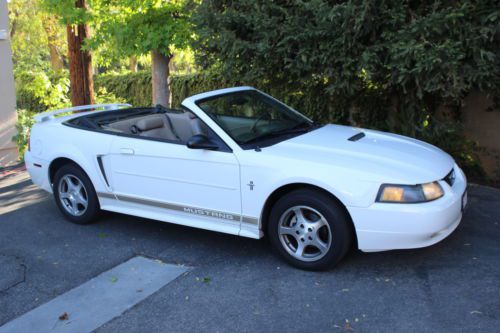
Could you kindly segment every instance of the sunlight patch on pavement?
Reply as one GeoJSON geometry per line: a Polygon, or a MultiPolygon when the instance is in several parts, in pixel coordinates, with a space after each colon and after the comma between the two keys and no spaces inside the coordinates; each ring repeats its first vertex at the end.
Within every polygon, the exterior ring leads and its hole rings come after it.
{"type": "Polygon", "coordinates": [[[35,204],[42,201],[47,198],[48,194],[44,191],[40,189],[32,183],[27,172],[24,171],[0,178],[0,215],[2,215],[16,210],[25,207],[35,204]]]}
{"type": "Polygon", "coordinates": [[[121,314],[157,291],[180,275],[186,272],[189,268],[181,266],[166,264],[160,261],[137,256],[103,273],[81,285],[67,292],[0,327],[0,333],[23,332],[91,332],[121,314]]]}

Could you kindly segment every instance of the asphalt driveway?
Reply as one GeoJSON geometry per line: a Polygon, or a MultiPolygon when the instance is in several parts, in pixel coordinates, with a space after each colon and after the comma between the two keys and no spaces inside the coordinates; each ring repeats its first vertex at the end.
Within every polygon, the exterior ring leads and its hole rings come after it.
{"type": "Polygon", "coordinates": [[[328,272],[306,272],[289,267],[271,252],[266,240],[259,241],[111,213],[104,214],[99,222],[88,226],[73,225],[63,219],[51,197],[34,187],[24,171],[1,175],[0,186],[0,326],[138,255],[192,268],[119,316],[98,328],[98,332],[338,332],[346,331],[365,332],[401,331],[406,332],[448,332],[453,331],[498,332],[500,324],[500,190],[472,185],[469,190],[469,207],[459,228],[443,242],[425,249],[376,253],[351,252],[337,268],[328,272]]]}

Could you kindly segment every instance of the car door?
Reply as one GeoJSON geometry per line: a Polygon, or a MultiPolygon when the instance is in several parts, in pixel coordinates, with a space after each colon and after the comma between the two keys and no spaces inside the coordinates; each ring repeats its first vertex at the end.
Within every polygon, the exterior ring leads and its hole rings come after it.
{"type": "Polygon", "coordinates": [[[168,142],[137,137],[116,136],[111,145],[108,168],[112,190],[118,200],[145,208],[158,209],[175,219],[176,216],[193,218],[230,223],[239,224],[241,210],[239,165],[232,151],[218,151],[199,149],[190,149],[185,144],[168,142]]]}

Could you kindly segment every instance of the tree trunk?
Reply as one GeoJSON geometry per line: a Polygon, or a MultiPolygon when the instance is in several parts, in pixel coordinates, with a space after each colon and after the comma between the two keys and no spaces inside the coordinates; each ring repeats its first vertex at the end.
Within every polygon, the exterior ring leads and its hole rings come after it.
{"type": "MultiPolygon", "coordinates": [[[[90,52],[82,49],[83,44],[85,40],[90,37],[89,27],[85,24],[81,24],[77,25],[67,25],[68,52],[70,73],[71,102],[73,106],[92,104],[94,104],[94,93],[92,71],[92,57],[90,52]]],[[[77,8],[87,8],[84,0],[76,0],[75,4],[77,8]]]]}
{"type": "Polygon", "coordinates": [[[129,59],[129,68],[131,72],[136,73],[138,69],[137,60],[138,59],[134,56],[131,56],[129,59]]]}
{"type": "Polygon", "coordinates": [[[170,81],[169,72],[169,64],[171,57],[163,54],[156,50],[151,51],[152,65],[152,91],[153,105],[159,104],[169,108],[171,102],[169,82],[170,81]]]}
{"type": "Polygon", "coordinates": [[[58,23],[56,18],[52,16],[43,17],[42,21],[43,27],[46,33],[47,37],[47,42],[49,50],[51,65],[53,70],[57,72],[63,69],[64,65],[63,59],[58,47],[57,46],[57,31],[58,23]]]}

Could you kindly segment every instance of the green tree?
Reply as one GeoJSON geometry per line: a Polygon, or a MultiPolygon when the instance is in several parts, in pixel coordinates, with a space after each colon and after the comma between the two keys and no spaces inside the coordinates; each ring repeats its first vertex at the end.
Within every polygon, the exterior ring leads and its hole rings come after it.
{"type": "Polygon", "coordinates": [[[74,106],[78,105],[93,104],[95,100],[94,94],[93,81],[92,55],[90,51],[84,48],[86,42],[90,37],[90,30],[87,24],[92,17],[87,4],[87,0],[41,0],[42,4],[48,13],[55,15],[66,25],[69,64],[71,101],[74,106]]]}
{"type": "Polygon", "coordinates": [[[133,57],[151,53],[152,69],[153,104],[170,105],[169,78],[169,65],[175,49],[183,49],[188,46],[192,35],[190,19],[191,7],[183,0],[93,0],[93,7],[95,18],[95,34],[89,46],[95,48],[104,46],[109,50],[113,50],[123,57],[133,57]]]}
{"type": "Polygon", "coordinates": [[[10,33],[14,64],[16,73],[23,71],[30,71],[38,69],[48,71],[49,67],[56,71],[61,70],[64,65],[64,56],[66,52],[66,43],[62,33],[63,28],[55,18],[41,11],[39,0],[11,0],[9,4],[10,33]]]}
{"type": "Polygon", "coordinates": [[[414,136],[441,104],[459,106],[465,94],[475,89],[496,94],[500,91],[500,33],[500,8],[496,0],[414,1],[391,0],[387,1],[365,0],[340,1],[332,0],[283,0],[279,1],[207,0],[202,2],[194,17],[198,37],[193,47],[199,52],[197,58],[204,67],[218,66],[226,76],[235,77],[248,82],[266,82],[274,87],[294,87],[298,90],[312,82],[319,82],[331,96],[343,96],[355,100],[367,90],[374,90],[390,98],[394,111],[392,129],[414,136]]]}

